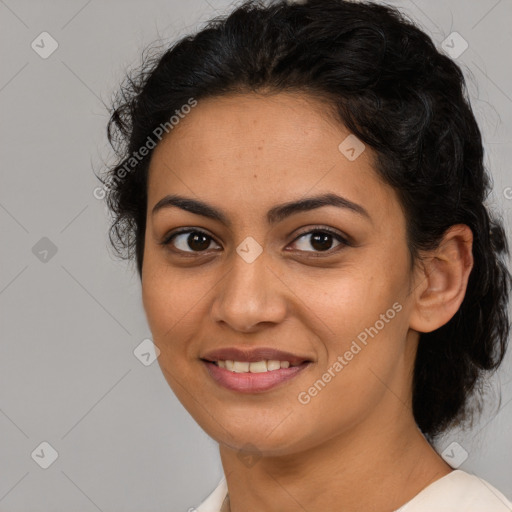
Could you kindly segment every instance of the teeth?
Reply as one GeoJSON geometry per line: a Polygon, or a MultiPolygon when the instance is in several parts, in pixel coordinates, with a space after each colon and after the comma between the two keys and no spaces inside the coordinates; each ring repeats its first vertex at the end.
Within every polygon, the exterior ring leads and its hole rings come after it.
{"type": "Polygon", "coordinates": [[[224,368],[233,372],[240,373],[261,373],[276,370],[283,368],[288,368],[291,366],[289,361],[268,360],[264,360],[256,362],[247,362],[227,360],[225,361],[217,361],[217,364],[220,368],[224,368]]]}
{"type": "Polygon", "coordinates": [[[258,373],[267,372],[267,362],[263,360],[264,361],[255,362],[251,362],[249,365],[249,371],[252,373],[258,373]]]}
{"type": "Polygon", "coordinates": [[[244,362],[234,361],[233,371],[239,373],[244,373],[249,372],[250,364],[249,362],[244,362]]]}
{"type": "Polygon", "coordinates": [[[281,364],[280,361],[274,360],[269,360],[267,364],[268,371],[277,370],[281,368],[281,364]]]}

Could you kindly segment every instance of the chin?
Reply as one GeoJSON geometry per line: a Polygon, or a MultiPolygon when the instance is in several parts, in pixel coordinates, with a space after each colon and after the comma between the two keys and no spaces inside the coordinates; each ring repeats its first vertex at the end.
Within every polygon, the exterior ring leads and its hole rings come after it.
{"type": "Polygon", "coordinates": [[[301,435],[297,427],[282,428],[278,427],[274,429],[265,423],[257,425],[253,423],[247,425],[238,423],[236,426],[224,423],[226,430],[220,430],[216,427],[212,430],[206,432],[222,446],[224,446],[232,450],[253,453],[258,456],[263,456],[267,457],[289,455],[306,448],[304,440],[301,441],[301,435]]]}

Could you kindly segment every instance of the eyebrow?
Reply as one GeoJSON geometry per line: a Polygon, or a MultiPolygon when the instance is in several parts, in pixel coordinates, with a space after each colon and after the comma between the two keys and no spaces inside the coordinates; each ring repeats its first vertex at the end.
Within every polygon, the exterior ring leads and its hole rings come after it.
{"type": "MultiPolygon", "coordinates": [[[[321,195],[305,198],[295,201],[285,203],[272,207],[267,213],[267,222],[271,225],[275,224],[296,213],[308,211],[327,206],[333,206],[346,209],[367,218],[371,223],[372,219],[367,210],[360,205],[338,195],[331,193],[327,193],[321,195]]],[[[224,226],[231,227],[231,222],[225,214],[225,213],[211,205],[202,201],[178,195],[167,195],[157,202],[152,210],[152,215],[166,208],[176,207],[191,213],[221,222],[224,226]]]]}

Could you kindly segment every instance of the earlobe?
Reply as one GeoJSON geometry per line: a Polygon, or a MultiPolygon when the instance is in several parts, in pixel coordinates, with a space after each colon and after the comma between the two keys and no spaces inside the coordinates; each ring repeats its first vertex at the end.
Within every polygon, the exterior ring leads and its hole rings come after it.
{"type": "Polygon", "coordinates": [[[473,267],[474,261],[472,252],[473,236],[471,229],[467,226],[462,224],[456,224],[447,230],[438,248],[422,255],[421,264],[417,266],[416,281],[416,287],[413,292],[413,307],[410,320],[410,328],[420,332],[431,332],[445,325],[458,311],[464,299],[470,274],[473,267]]]}

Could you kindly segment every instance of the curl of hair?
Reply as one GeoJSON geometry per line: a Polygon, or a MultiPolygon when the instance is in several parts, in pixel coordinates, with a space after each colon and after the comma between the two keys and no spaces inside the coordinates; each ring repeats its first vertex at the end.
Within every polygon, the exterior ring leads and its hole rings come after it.
{"type": "Polygon", "coordinates": [[[449,322],[431,333],[421,333],[414,371],[413,414],[420,429],[431,443],[442,431],[471,417],[470,397],[474,395],[486,371],[496,370],[504,358],[510,326],[507,310],[512,277],[504,261],[510,250],[501,221],[493,217],[484,203],[491,189],[490,178],[483,164],[483,149],[480,131],[471,108],[462,71],[451,59],[437,51],[431,39],[395,8],[363,1],[356,3],[345,0],[314,0],[290,4],[281,0],[266,5],[256,0],[247,0],[229,14],[211,20],[196,35],[184,37],[162,52],[144,57],[142,66],[128,76],[113,104],[107,135],[118,156],[118,163],[106,170],[106,202],[113,216],[109,237],[119,256],[136,259],[138,272],[142,272],[147,201],[146,186],[151,151],[120,178],[120,172],[156,129],[192,98],[197,99],[240,93],[272,94],[290,91],[303,92],[325,101],[336,118],[376,152],[378,175],[396,190],[407,220],[407,241],[413,265],[424,251],[436,248],[449,226],[461,223],[472,229],[474,265],[462,306],[449,322]]]}

